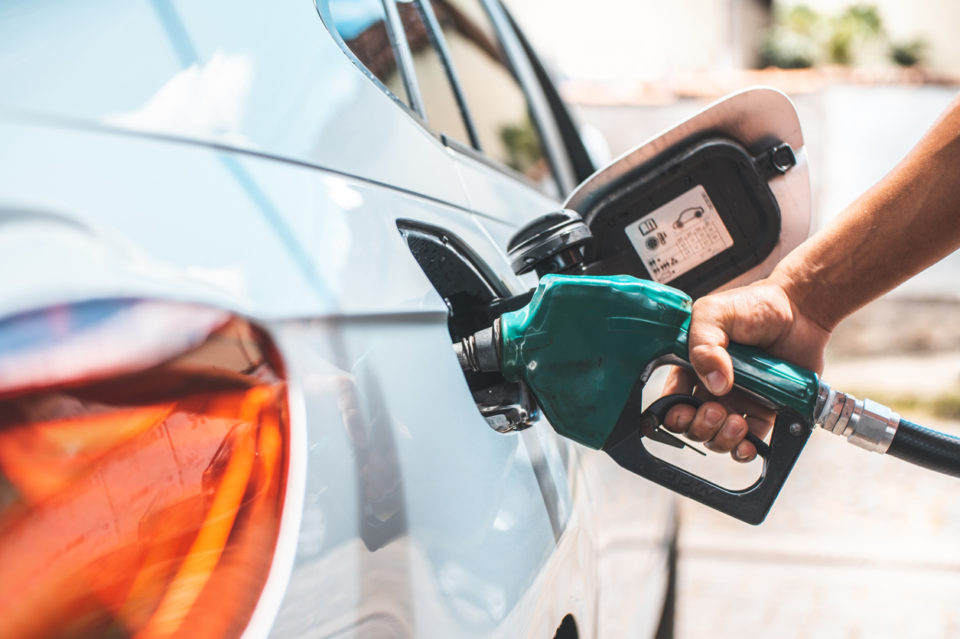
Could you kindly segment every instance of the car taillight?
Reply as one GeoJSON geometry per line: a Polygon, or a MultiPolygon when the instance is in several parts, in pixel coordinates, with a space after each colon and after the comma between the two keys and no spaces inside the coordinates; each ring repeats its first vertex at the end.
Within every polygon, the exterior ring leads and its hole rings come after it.
{"type": "Polygon", "coordinates": [[[279,528],[288,453],[286,389],[273,347],[258,329],[231,315],[188,306],[112,300],[75,305],[19,316],[0,323],[0,637],[124,637],[229,637],[241,634],[258,600],[270,567],[279,528]],[[18,362],[24,375],[18,376],[11,362],[18,362]]]}

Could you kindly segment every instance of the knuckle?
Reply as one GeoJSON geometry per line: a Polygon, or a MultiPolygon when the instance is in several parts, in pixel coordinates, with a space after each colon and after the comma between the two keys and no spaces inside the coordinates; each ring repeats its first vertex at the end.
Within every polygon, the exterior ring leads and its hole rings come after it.
{"type": "Polygon", "coordinates": [[[739,297],[735,315],[737,324],[736,326],[737,338],[749,342],[756,342],[770,340],[779,330],[786,320],[784,307],[770,296],[752,294],[739,297]]]}
{"type": "Polygon", "coordinates": [[[693,417],[692,412],[689,407],[678,406],[671,409],[667,414],[664,420],[664,425],[677,432],[681,432],[688,428],[693,417]]]}
{"type": "Polygon", "coordinates": [[[718,316],[725,303],[720,295],[708,295],[697,299],[693,303],[691,309],[692,314],[698,319],[703,320],[714,318],[718,316]]]}
{"type": "Polygon", "coordinates": [[[691,357],[703,358],[712,355],[716,347],[714,345],[701,343],[691,347],[689,351],[691,357]]]}
{"type": "Polygon", "coordinates": [[[699,408],[690,426],[688,432],[692,437],[698,441],[707,441],[713,439],[722,425],[726,415],[725,411],[718,404],[712,403],[708,403],[699,408]]]}
{"type": "Polygon", "coordinates": [[[698,299],[693,306],[689,333],[689,337],[691,350],[705,344],[709,347],[724,346],[728,343],[729,323],[728,302],[712,300],[708,297],[698,299]]]}
{"type": "Polygon", "coordinates": [[[690,348],[689,353],[691,363],[698,372],[704,368],[710,367],[709,365],[714,363],[719,355],[717,346],[709,344],[698,344],[690,348]]]}
{"type": "Polygon", "coordinates": [[[731,452],[733,459],[739,462],[744,463],[751,461],[756,457],[757,453],[756,449],[752,443],[744,441],[738,444],[731,452]]]}
{"type": "Polygon", "coordinates": [[[697,416],[691,421],[686,433],[687,437],[695,441],[703,442],[708,440],[712,437],[712,433],[707,429],[702,419],[697,416]]]}

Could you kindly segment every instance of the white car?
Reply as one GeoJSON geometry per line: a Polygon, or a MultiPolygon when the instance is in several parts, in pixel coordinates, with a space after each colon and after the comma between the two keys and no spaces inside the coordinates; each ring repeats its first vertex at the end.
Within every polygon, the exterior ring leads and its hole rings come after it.
{"type": "MultiPolygon", "coordinates": [[[[451,344],[485,325],[497,303],[535,287],[536,274],[515,275],[505,249],[520,226],[554,210],[594,169],[577,130],[542,68],[498,0],[353,0],[62,2],[0,0],[0,458],[0,637],[343,637],[362,636],[519,637],[668,636],[675,518],[671,493],[621,470],[607,457],[564,440],[496,375],[464,377],[451,344]]],[[[799,165],[769,182],[777,201],[804,189],[785,185],[790,174],[805,185],[801,138],[778,94],[763,93],[697,118],[597,177],[569,201],[590,221],[591,198],[627,173],[709,130],[737,136],[752,153],[774,133],[798,151],[799,165]],[[763,112],[746,128],[731,125],[752,100],[763,112]]],[[[778,225],[759,259],[738,263],[740,278],[753,277],[774,262],[802,222],[778,225]]]]}

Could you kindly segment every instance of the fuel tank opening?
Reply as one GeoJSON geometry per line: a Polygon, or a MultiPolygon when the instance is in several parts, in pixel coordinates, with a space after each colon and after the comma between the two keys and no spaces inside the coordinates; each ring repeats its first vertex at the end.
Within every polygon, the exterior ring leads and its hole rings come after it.
{"type": "MultiPolygon", "coordinates": [[[[482,330],[490,327],[494,319],[504,312],[525,305],[530,295],[512,296],[494,274],[492,270],[459,239],[441,229],[409,221],[398,221],[398,227],[414,257],[437,292],[444,300],[449,310],[448,327],[452,342],[456,344],[482,330]]],[[[521,383],[508,381],[498,372],[486,372],[468,368],[464,368],[464,376],[480,413],[491,427],[498,432],[511,432],[529,427],[536,417],[536,405],[521,383]]]]}

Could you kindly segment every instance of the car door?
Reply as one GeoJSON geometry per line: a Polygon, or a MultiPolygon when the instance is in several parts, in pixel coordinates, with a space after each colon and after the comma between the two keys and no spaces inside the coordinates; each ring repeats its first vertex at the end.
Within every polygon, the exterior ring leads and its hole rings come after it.
{"type": "MultiPolygon", "coordinates": [[[[505,285],[498,295],[516,295],[536,285],[534,274],[516,277],[505,256],[507,244],[521,224],[561,206],[561,198],[573,187],[574,167],[535,71],[499,4],[471,0],[447,0],[428,3],[398,3],[414,60],[413,64],[427,127],[436,132],[449,150],[464,183],[471,210],[500,254],[480,267],[505,285]],[[433,31],[434,48],[419,40],[421,31],[433,31]]],[[[647,484],[631,482],[605,456],[583,451],[558,437],[542,419],[518,436],[532,457],[543,499],[558,537],[547,571],[551,576],[539,598],[559,615],[575,612],[577,627],[628,631],[643,636],[651,634],[658,620],[666,584],[668,547],[674,531],[672,500],[666,492],[647,484]],[[602,592],[632,593],[635,597],[628,615],[617,611],[601,623],[594,612],[602,592]],[[635,588],[637,574],[643,574],[644,589],[635,588]]],[[[470,384],[479,402],[491,388],[470,384]]],[[[613,596],[606,597],[615,606],[620,605],[613,596]]],[[[454,317],[464,313],[454,305],[454,317]]]]}
{"type": "MultiPolygon", "coordinates": [[[[413,215],[400,217],[396,222],[413,255],[451,311],[450,337],[457,340],[480,328],[486,303],[526,291],[533,281],[523,281],[511,271],[503,247],[522,220],[560,205],[561,184],[534,138],[525,96],[518,86],[510,105],[523,116],[519,122],[494,121],[482,130],[484,112],[467,110],[462,87],[455,79],[475,69],[455,67],[452,52],[478,64],[500,56],[498,39],[470,28],[470,12],[486,12],[484,5],[455,2],[389,2],[382,4],[397,54],[399,76],[378,78],[378,82],[401,102],[401,109],[435,137],[463,187],[470,210],[462,218],[413,215]],[[484,45],[479,50],[469,38],[446,40],[443,28],[459,24],[484,45]],[[493,160],[478,149],[496,148],[502,161],[493,160]]],[[[439,574],[455,569],[456,580],[445,589],[425,589],[418,597],[428,618],[443,607],[471,602],[488,632],[507,632],[514,627],[534,635],[553,633],[569,613],[588,628],[595,624],[592,556],[596,555],[591,536],[579,533],[588,514],[574,512],[588,503],[582,495],[576,498],[571,446],[557,437],[545,422],[511,437],[494,433],[476,406],[466,406],[475,412],[471,420],[437,434],[437,441],[450,443],[450,462],[460,469],[482,466],[477,458],[457,461],[462,453],[453,442],[486,442],[471,448],[485,451],[486,472],[458,486],[463,495],[485,491],[484,501],[498,507],[497,519],[481,524],[472,512],[479,504],[475,498],[459,504],[456,515],[425,494],[406,498],[408,526],[447,531],[446,536],[434,533],[417,538],[428,562],[439,574]],[[482,545],[454,543],[454,520],[473,526],[473,538],[482,545]]],[[[377,66],[361,38],[343,27],[340,36],[364,64],[377,66]]],[[[474,392],[491,390],[472,385],[466,389],[462,375],[437,381],[433,388],[458,387],[474,392]]],[[[516,82],[510,72],[500,69],[498,82],[516,82]]],[[[336,8],[331,1],[328,18],[336,25],[336,8]]],[[[565,189],[573,184],[569,176],[562,183],[565,189]]]]}

